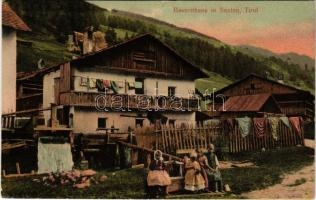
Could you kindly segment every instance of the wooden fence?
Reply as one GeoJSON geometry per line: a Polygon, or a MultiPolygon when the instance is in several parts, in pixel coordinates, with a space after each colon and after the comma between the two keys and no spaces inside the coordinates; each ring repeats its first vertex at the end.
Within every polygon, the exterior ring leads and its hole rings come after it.
{"type": "Polygon", "coordinates": [[[262,137],[257,137],[253,130],[251,132],[248,136],[244,137],[241,136],[239,129],[237,125],[233,128],[233,131],[228,134],[229,144],[229,152],[234,153],[248,151],[254,151],[264,149],[262,148],[268,149],[272,149],[278,147],[282,148],[283,147],[299,145],[304,145],[304,134],[300,135],[292,128],[289,128],[281,122],[279,122],[277,131],[278,135],[278,140],[273,139],[272,135],[270,132],[266,135],[262,137]]]}
{"type": "Polygon", "coordinates": [[[207,148],[208,144],[213,143],[216,147],[221,149],[221,151],[226,152],[234,153],[250,151],[262,150],[263,148],[268,149],[272,149],[278,147],[282,147],[299,145],[304,145],[304,134],[300,135],[295,132],[293,128],[289,128],[280,122],[278,126],[278,140],[273,139],[271,132],[262,137],[257,137],[253,130],[245,137],[241,136],[238,125],[236,125],[229,131],[225,131],[222,124],[212,125],[202,125],[198,124],[192,125],[188,125],[185,127],[175,126],[177,127],[169,126],[162,126],[160,130],[157,130],[153,127],[148,127],[135,130],[136,140],[138,145],[144,147],[152,149],[159,149],[166,153],[175,155],[179,152],[187,152],[184,150],[191,150],[199,148],[207,148]]]}

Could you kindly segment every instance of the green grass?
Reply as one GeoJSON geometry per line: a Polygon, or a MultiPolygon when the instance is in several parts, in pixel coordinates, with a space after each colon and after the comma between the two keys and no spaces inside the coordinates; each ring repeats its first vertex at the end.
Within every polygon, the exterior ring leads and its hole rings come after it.
{"type": "Polygon", "coordinates": [[[37,61],[42,58],[47,66],[55,65],[66,61],[71,59],[74,54],[71,53],[67,50],[66,45],[58,42],[50,35],[43,35],[32,33],[23,33],[18,35],[18,39],[26,41],[32,42],[32,47],[30,47],[19,44],[17,50],[17,67],[18,71],[32,71],[37,69],[37,61]]]}
{"type": "MultiPolygon", "coordinates": [[[[304,166],[308,165],[314,162],[314,150],[303,147],[291,147],[282,149],[263,152],[250,153],[246,153],[235,155],[230,155],[230,160],[248,160],[255,163],[258,167],[254,168],[234,168],[221,170],[223,178],[225,184],[229,184],[231,188],[232,192],[221,196],[216,196],[216,198],[241,198],[241,193],[264,188],[281,182],[281,176],[287,173],[298,170],[304,166]]],[[[114,172],[108,171],[102,171],[98,172],[97,176],[104,174],[108,176],[108,180],[98,185],[93,185],[85,190],[74,189],[70,186],[58,187],[46,186],[32,181],[35,177],[14,178],[8,179],[2,179],[2,197],[29,198],[144,198],[143,186],[144,174],[142,169],[128,169],[114,172]]],[[[178,196],[172,195],[168,198],[214,198],[214,195],[204,194],[198,194],[194,195],[184,195],[178,196]]],[[[302,180],[298,180],[297,184],[302,184],[302,180]]]]}
{"type": "Polygon", "coordinates": [[[301,147],[292,147],[288,148],[263,152],[253,153],[245,153],[232,158],[238,160],[243,160],[247,159],[255,163],[259,167],[253,168],[234,168],[221,171],[224,179],[225,183],[228,183],[235,194],[239,194],[241,193],[264,188],[281,182],[280,176],[289,172],[298,170],[303,167],[314,162],[314,150],[309,148],[301,147]]]}
{"type": "MultiPolygon", "coordinates": [[[[205,72],[211,77],[209,78],[197,79],[195,82],[195,86],[203,95],[207,90],[208,92],[206,93],[212,93],[214,87],[216,89],[215,91],[227,86],[233,82],[233,81],[218,74],[211,72],[205,72]]],[[[201,108],[202,110],[206,110],[206,106],[204,101],[201,100],[201,108]]]]}
{"type": "Polygon", "coordinates": [[[203,93],[208,89],[210,93],[211,92],[213,91],[213,88],[217,88],[215,89],[218,90],[232,83],[233,81],[218,74],[211,72],[207,72],[207,74],[211,77],[209,78],[198,79],[195,81],[195,85],[198,90],[202,93],[203,93]]]}

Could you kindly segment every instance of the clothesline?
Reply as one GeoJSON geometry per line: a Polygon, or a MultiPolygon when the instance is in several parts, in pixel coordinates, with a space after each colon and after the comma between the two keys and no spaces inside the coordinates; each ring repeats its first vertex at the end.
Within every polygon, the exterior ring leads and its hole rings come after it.
{"type": "Polygon", "coordinates": [[[143,88],[143,83],[141,82],[134,82],[120,81],[109,80],[105,79],[87,77],[77,76],[75,76],[80,78],[80,84],[81,86],[85,86],[89,89],[93,89],[97,88],[100,91],[104,91],[106,88],[109,89],[113,90],[114,93],[118,93],[119,88],[128,88],[129,90],[137,88],[143,88]]]}
{"type": "Polygon", "coordinates": [[[284,125],[290,129],[294,129],[294,130],[298,135],[302,135],[302,118],[300,117],[289,117],[289,118],[285,116],[277,117],[273,116],[275,117],[267,117],[249,118],[251,117],[235,118],[225,119],[219,122],[217,121],[219,120],[214,120],[214,123],[223,123],[223,127],[227,129],[229,131],[233,130],[234,125],[237,124],[239,128],[242,137],[246,137],[253,129],[257,137],[263,137],[268,134],[271,133],[272,137],[276,140],[280,139],[279,138],[279,132],[278,128],[279,122],[283,123],[284,125]]]}
{"type": "MultiPolygon", "coordinates": [[[[77,75],[72,77],[82,78],[91,79],[96,79],[94,80],[100,79],[105,80],[101,78],[90,77],[78,76],[77,75]]],[[[131,82],[129,83],[134,82],[134,83],[137,82],[139,81],[131,81],[123,80],[125,81],[119,80],[112,80],[116,82],[126,83],[131,82]]],[[[139,83],[141,83],[140,81],[139,83]]]]}

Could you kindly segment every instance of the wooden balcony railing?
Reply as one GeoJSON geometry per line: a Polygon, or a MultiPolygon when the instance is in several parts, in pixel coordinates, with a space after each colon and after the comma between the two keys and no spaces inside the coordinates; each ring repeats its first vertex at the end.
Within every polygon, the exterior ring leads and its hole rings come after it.
{"type": "Polygon", "coordinates": [[[43,95],[42,93],[38,93],[38,94],[27,95],[20,97],[16,99],[16,110],[19,111],[23,111],[27,110],[36,109],[42,108],[43,99],[43,95]]]}
{"type": "Polygon", "coordinates": [[[101,109],[106,108],[110,108],[113,110],[131,109],[152,110],[158,110],[191,111],[195,111],[199,109],[199,102],[197,98],[172,98],[165,96],[158,96],[138,95],[116,94],[108,94],[93,92],[83,92],[71,91],[73,92],[61,93],[59,97],[59,104],[62,105],[87,106],[88,107],[97,107],[101,109]]]}

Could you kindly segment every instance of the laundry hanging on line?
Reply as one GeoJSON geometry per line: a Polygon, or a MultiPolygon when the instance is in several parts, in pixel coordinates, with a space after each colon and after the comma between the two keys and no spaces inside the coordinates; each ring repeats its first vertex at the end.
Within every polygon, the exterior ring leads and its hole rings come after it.
{"type": "Polygon", "coordinates": [[[119,88],[116,82],[114,81],[110,81],[111,88],[115,94],[117,94],[119,89],[119,88]]]}
{"type": "Polygon", "coordinates": [[[257,137],[263,137],[267,135],[268,133],[268,122],[266,118],[253,118],[254,130],[257,137]]]}
{"type": "Polygon", "coordinates": [[[217,125],[221,123],[222,122],[218,119],[210,119],[205,121],[204,120],[204,125],[217,125]]]}
{"type": "Polygon", "coordinates": [[[280,117],[281,123],[282,121],[284,125],[285,124],[288,128],[291,128],[288,117],[284,116],[285,117],[280,117]]]}
{"type": "Polygon", "coordinates": [[[243,137],[245,137],[250,134],[252,122],[251,118],[247,117],[242,117],[244,118],[235,118],[236,122],[237,121],[242,138],[243,137]]]}
{"type": "Polygon", "coordinates": [[[88,78],[88,84],[89,88],[94,89],[92,88],[96,88],[96,79],[90,78],[88,78]]]}
{"type": "Polygon", "coordinates": [[[80,82],[80,86],[87,86],[88,84],[88,79],[84,77],[81,77],[80,82]]]}
{"type": "Polygon", "coordinates": [[[103,80],[99,79],[97,79],[96,82],[96,86],[99,92],[100,91],[104,91],[104,89],[103,80]]]}
{"type": "Polygon", "coordinates": [[[301,135],[302,133],[301,120],[302,122],[301,117],[290,117],[289,120],[292,126],[297,134],[301,135]]]}
{"type": "Polygon", "coordinates": [[[273,139],[277,141],[279,139],[278,128],[278,124],[280,119],[277,117],[268,117],[269,125],[270,125],[270,129],[273,139]]]}

